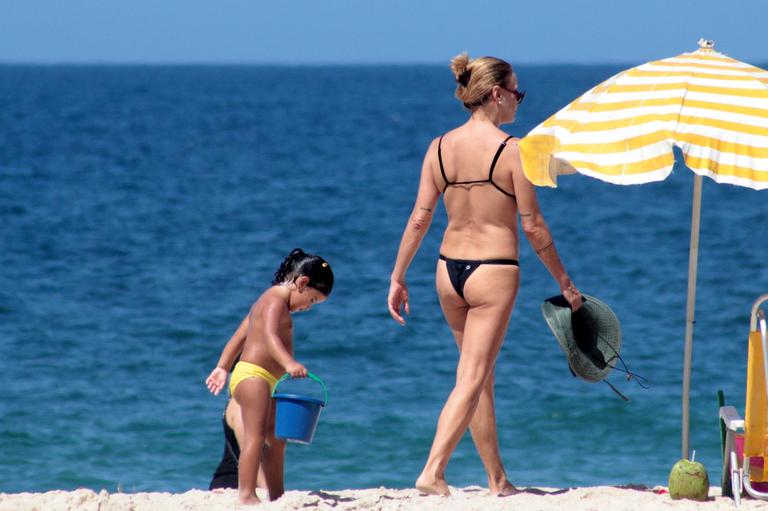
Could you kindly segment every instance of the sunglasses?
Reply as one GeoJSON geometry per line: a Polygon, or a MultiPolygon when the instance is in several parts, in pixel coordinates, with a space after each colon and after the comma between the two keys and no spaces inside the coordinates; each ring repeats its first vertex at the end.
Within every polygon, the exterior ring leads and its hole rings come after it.
{"type": "Polygon", "coordinates": [[[515,96],[517,103],[518,104],[522,103],[523,100],[526,94],[526,90],[520,91],[516,89],[509,89],[501,85],[499,85],[499,87],[511,93],[515,96]]]}

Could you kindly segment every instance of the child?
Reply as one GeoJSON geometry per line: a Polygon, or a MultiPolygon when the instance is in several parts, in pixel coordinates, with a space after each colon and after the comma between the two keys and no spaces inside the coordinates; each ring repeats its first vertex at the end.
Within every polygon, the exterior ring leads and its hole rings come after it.
{"type": "Polygon", "coordinates": [[[262,469],[270,500],[276,500],[284,493],[283,476],[285,442],[274,438],[274,410],[271,394],[279,376],[286,373],[299,378],[307,376],[307,369],[293,358],[291,313],[307,310],[314,304],[323,302],[331,292],[334,280],[333,272],[327,262],[320,257],[304,253],[301,249],[294,249],[285,259],[276,272],[272,287],[265,291],[253,305],[238,329],[226,345],[216,367],[206,379],[207,388],[216,396],[226,384],[228,370],[239,353],[240,357],[232,373],[229,386],[230,393],[240,406],[244,433],[239,462],[238,504],[256,504],[260,502],[255,492],[258,472],[262,469]]]}

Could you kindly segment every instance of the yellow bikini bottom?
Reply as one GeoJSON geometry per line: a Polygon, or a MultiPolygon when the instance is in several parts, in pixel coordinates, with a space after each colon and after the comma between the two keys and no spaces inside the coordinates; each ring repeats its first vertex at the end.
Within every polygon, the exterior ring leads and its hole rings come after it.
{"type": "Polygon", "coordinates": [[[277,379],[270,372],[258,365],[243,361],[238,361],[231,375],[229,385],[230,394],[234,395],[237,385],[244,380],[248,378],[255,377],[265,380],[270,385],[270,391],[272,392],[277,383],[277,379]]]}

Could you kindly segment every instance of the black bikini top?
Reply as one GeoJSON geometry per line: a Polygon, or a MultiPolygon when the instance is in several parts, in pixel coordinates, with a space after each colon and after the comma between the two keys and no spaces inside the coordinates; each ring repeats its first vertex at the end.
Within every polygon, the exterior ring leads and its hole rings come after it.
{"type": "Polygon", "coordinates": [[[493,181],[493,173],[497,162],[508,141],[513,137],[511,136],[507,137],[500,145],[494,157],[489,171],[489,175],[487,179],[480,180],[458,181],[449,182],[444,169],[441,151],[442,136],[441,135],[438,146],[438,157],[442,176],[446,183],[443,193],[447,190],[448,186],[487,183],[492,184],[497,190],[510,197],[515,198],[514,194],[508,192],[503,189],[493,181]]]}

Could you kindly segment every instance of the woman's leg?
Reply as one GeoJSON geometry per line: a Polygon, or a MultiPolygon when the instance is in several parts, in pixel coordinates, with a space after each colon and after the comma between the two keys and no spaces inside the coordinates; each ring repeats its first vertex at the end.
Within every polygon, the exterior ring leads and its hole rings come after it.
{"type": "Polygon", "coordinates": [[[263,473],[270,501],[278,500],[284,493],[284,463],[285,457],[286,441],[277,439],[274,435],[275,429],[275,407],[273,403],[270,409],[266,442],[264,449],[260,466],[260,475],[263,473]]]}
{"type": "MultiPolygon", "coordinates": [[[[240,445],[244,444],[244,437],[241,411],[240,406],[235,399],[229,399],[225,412],[226,421],[229,426],[234,431],[238,450],[240,449],[240,445]]],[[[260,463],[257,479],[257,488],[267,488],[265,476],[263,468],[260,463]]]]}
{"type": "Polygon", "coordinates": [[[501,459],[496,424],[494,400],[494,389],[495,371],[492,370],[482,389],[479,401],[469,427],[475,445],[488,476],[489,491],[498,495],[510,495],[516,493],[517,489],[509,482],[501,459]]]}
{"type": "Polygon", "coordinates": [[[238,467],[238,504],[256,504],[260,502],[255,492],[260,461],[268,427],[268,421],[270,406],[270,388],[268,383],[262,379],[253,377],[246,379],[239,383],[235,390],[235,398],[240,405],[243,424],[243,440],[238,467]]]}
{"type": "Polygon", "coordinates": [[[476,445],[488,473],[491,490],[501,494],[510,490],[500,459],[493,408],[493,370],[497,354],[503,341],[512,307],[516,296],[519,277],[518,268],[500,265],[484,265],[477,269],[467,283],[464,290],[466,303],[458,297],[448,278],[444,263],[439,263],[437,274],[437,288],[443,310],[461,350],[455,386],[442,410],[429,458],[416,484],[418,488],[427,493],[447,495],[449,491],[444,475],[448,459],[471,422],[476,445]]]}
{"type": "MultiPolygon", "coordinates": [[[[499,448],[495,414],[494,397],[495,370],[492,370],[483,387],[477,407],[469,426],[474,442],[488,476],[489,489],[494,493],[502,495],[508,495],[513,493],[517,490],[508,482],[501,458],[499,448]]],[[[459,351],[461,351],[466,317],[469,307],[455,292],[446,292],[439,297],[442,309],[455,338],[459,351]]],[[[446,273],[443,278],[448,278],[446,273]]]]}

